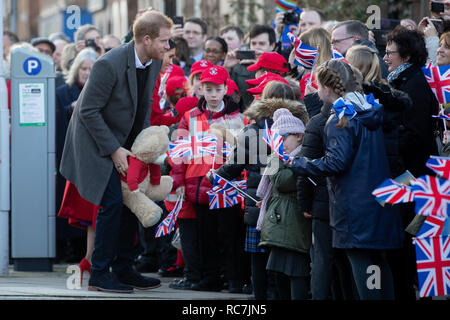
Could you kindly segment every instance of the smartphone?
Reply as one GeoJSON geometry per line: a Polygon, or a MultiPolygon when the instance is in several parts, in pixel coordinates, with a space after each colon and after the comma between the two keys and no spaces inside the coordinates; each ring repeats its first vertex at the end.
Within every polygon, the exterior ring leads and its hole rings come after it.
{"type": "Polygon", "coordinates": [[[172,19],[174,24],[178,24],[181,25],[182,28],[184,25],[184,17],[182,16],[174,16],[172,19]]]}
{"type": "Polygon", "coordinates": [[[441,13],[445,11],[445,7],[444,3],[432,1],[431,4],[431,12],[437,13],[441,13]]]}
{"type": "Polygon", "coordinates": [[[438,33],[440,36],[443,33],[444,29],[444,24],[443,20],[437,19],[428,19],[432,22],[438,33]]]}
{"type": "Polygon", "coordinates": [[[240,50],[241,51],[236,51],[236,58],[240,60],[254,59],[256,58],[255,53],[255,51],[251,50],[244,51],[240,50]]]}

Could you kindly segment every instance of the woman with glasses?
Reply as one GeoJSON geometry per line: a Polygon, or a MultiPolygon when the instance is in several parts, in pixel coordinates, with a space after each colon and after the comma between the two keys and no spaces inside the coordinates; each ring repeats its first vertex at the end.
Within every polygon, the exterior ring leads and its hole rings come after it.
{"type": "MultiPolygon", "coordinates": [[[[436,128],[436,120],[431,116],[438,114],[438,102],[426,80],[422,68],[426,62],[428,54],[422,33],[399,26],[394,29],[387,37],[386,53],[383,59],[388,65],[390,73],[387,80],[393,88],[406,92],[411,99],[412,105],[410,110],[402,113],[402,120],[403,124],[400,128],[399,137],[399,151],[406,167],[416,178],[429,173],[425,164],[430,155],[437,155],[438,153],[434,132],[436,128]]],[[[415,291],[413,287],[416,277],[416,270],[414,249],[410,236],[405,236],[405,240],[402,255],[398,256],[399,267],[401,271],[402,279],[397,279],[403,283],[395,287],[404,289],[396,293],[398,299],[415,299],[415,291]]],[[[401,205],[403,228],[407,227],[414,217],[414,208],[412,203],[401,205]]]]}
{"type": "Polygon", "coordinates": [[[226,42],[223,38],[219,37],[211,37],[206,40],[204,47],[204,59],[211,62],[213,65],[217,65],[222,66],[228,51],[228,47],[226,42]]]}

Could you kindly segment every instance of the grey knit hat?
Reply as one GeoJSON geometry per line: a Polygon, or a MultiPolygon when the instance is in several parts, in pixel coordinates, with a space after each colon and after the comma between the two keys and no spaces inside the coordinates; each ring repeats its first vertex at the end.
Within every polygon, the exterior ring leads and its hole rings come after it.
{"type": "Polygon", "coordinates": [[[274,112],[273,117],[274,122],[271,128],[271,130],[281,135],[292,134],[297,134],[299,133],[304,134],[305,130],[305,126],[303,122],[298,118],[294,116],[288,109],[284,108],[280,108],[274,112]]]}

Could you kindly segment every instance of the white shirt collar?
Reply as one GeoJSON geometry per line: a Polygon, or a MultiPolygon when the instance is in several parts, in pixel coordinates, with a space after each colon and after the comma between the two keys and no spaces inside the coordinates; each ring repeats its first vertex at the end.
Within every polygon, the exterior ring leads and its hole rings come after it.
{"type": "Polygon", "coordinates": [[[136,48],[134,48],[135,56],[135,60],[136,68],[139,69],[144,69],[152,63],[152,59],[150,59],[144,66],[142,63],[139,58],[137,54],[136,48]]]}

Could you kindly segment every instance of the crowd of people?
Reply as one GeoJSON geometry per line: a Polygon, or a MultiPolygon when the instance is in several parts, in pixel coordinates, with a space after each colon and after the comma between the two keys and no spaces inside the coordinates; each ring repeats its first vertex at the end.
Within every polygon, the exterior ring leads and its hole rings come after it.
{"type": "Polygon", "coordinates": [[[416,177],[431,173],[424,164],[430,155],[448,155],[450,147],[446,126],[431,116],[450,112],[439,104],[422,71],[424,65],[450,66],[450,3],[445,2],[445,12],[424,18],[418,23],[406,18],[387,35],[383,57],[372,33],[360,20],[328,21],[318,8],[299,8],[299,24],[289,29],[299,40],[318,51],[313,65],[308,68],[297,63],[295,43],[284,45],[285,12],[277,13],[270,23],[253,25],[246,35],[239,26],[228,25],[212,36],[201,18],[191,18],[175,26],[169,18],[153,10],[140,10],[131,30],[122,40],[112,35],[105,35],[94,25],[80,26],[72,41],[60,33],[26,42],[8,30],[4,32],[4,59],[8,66],[13,48],[22,47],[51,56],[56,63],[56,164],[60,169],[57,176],[56,203],[61,221],[87,231],[80,268],[90,273],[89,290],[132,292],[133,288],[150,289],[160,286],[160,280],[139,274],[157,272],[162,277],[178,277],[168,286],[181,290],[245,292],[258,300],[293,300],[416,299],[417,281],[416,261],[412,239],[415,235],[406,231],[415,217],[412,204],[381,207],[371,192],[387,178],[395,178],[407,170],[416,177]],[[155,238],[156,225],[145,229],[122,203],[119,176],[126,174],[131,145],[142,128],[149,126],[169,126],[171,141],[210,133],[235,148],[230,155],[213,156],[200,153],[197,158],[169,159],[160,167],[161,174],[173,177],[173,191],[158,204],[163,210],[161,221],[174,207],[180,196],[184,200],[176,222],[182,249],[171,246],[172,234],[155,238]],[[246,181],[246,195],[244,202],[225,208],[211,209],[209,195],[216,175],[231,181],[246,181]],[[266,128],[282,136],[286,159],[282,159],[263,141],[266,128]],[[367,286],[368,266],[377,265],[381,271],[381,287],[374,290],[367,286]],[[72,191],[85,202],[68,209],[61,202],[72,191]],[[439,32],[430,19],[440,19],[445,28],[439,32]]]}

